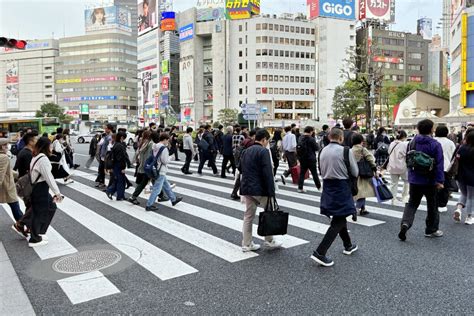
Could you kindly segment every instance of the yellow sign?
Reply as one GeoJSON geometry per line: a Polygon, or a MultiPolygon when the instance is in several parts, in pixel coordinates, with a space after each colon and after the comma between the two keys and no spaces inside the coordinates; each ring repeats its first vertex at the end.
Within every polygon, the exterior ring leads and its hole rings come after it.
{"type": "Polygon", "coordinates": [[[465,89],[467,91],[474,91],[474,82],[468,82],[467,84],[466,82],[465,89]]]}
{"type": "Polygon", "coordinates": [[[62,79],[56,80],[56,83],[62,84],[63,83],[81,83],[82,81],[82,79],[80,78],[74,78],[70,79],[62,79]]]}
{"type": "Polygon", "coordinates": [[[256,15],[260,14],[260,0],[226,0],[227,17],[232,20],[243,19],[249,19],[252,15],[256,15]]]}

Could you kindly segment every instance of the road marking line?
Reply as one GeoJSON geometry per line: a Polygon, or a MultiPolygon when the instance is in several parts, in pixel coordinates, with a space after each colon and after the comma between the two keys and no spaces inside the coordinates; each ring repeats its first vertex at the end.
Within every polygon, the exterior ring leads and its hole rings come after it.
{"type": "Polygon", "coordinates": [[[59,206],[61,210],[104,240],[118,249],[135,261],[140,265],[162,280],[166,280],[197,272],[197,270],[184,262],[162,250],[107,219],[76,202],[70,199],[64,199],[59,206]],[[136,256],[136,249],[140,249],[141,255],[137,260],[136,256]]]}
{"type": "MultiPolygon", "coordinates": [[[[126,206],[126,211],[124,208],[125,204],[118,202],[109,200],[105,194],[98,190],[76,182],[76,183],[69,185],[69,187],[90,197],[98,201],[108,205],[119,211],[131,216],[143,222],[182,240],[229,262],[236,262],[258,256],[256,253],[243,253],[241,247],[190,226],[184,224],[154,212],[146,212],[144,208],[130,204],[126,206]]],[[[175,208],[181,204],[180,202],[175,208]]]]}

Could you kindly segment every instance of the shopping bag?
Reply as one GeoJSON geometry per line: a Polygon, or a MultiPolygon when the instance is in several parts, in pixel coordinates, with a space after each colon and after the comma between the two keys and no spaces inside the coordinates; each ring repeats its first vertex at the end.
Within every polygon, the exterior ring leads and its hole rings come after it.
{"type": "Polygon", "coordinates": [[[372,180],[374,187],[377,199],[379,203],[387,201],[393,199],[393,196],[391,192],[381,179],[377,177],[373,177],[372,180]]]}
{"type": "Polygon", "coordinates": [[[263,236],[283,235],[287,234],[289,214],[280,210],[275,198],[270,196],[268,202],[264,211],[259,213],[259,222],[257,231],[258,235],[263,236]]]}
{"type": "MultiPolygon", "coordinates": [[[[290,171],[291,173],[292,179],[292,183],[294,184],[298,184],[301,171],[301,169],[300,165],[298,165],[293,167],[292,167],[290,171]]],[[[307,170],[304,178],[305,180],[309,178],[309,170],[307,170]]]]}

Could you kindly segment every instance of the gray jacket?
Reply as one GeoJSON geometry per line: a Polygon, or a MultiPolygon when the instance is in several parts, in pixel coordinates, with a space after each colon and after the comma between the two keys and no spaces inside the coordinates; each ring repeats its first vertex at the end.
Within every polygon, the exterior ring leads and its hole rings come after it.
{"type": "MultiPolygon", "coordinates": [[[[321,175],[323,179],[336,179],[343,180],[349,178],[348,172],[344,160],[344,146],[337,143],[331,143],[322,149],[320,153],[320,163],[321,175]]],[[[352,176],[357,177],[359,173],[358,166],[351,148],[349,155],[350,167],[352,176]]]]}

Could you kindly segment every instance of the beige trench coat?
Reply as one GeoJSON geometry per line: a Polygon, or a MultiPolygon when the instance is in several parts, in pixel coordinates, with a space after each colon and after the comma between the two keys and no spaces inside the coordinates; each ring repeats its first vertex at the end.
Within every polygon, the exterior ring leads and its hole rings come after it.
{"type": "MultiPolygon", "coordinates": [[[[375,192],[372,182],[372,179],[361,178],[359,177],[357,182],[358,186],[358,195],[354,197],[354,201],[362,198],[376,197],[375,192]]],[[[372,168],[376,167],[375,157],[365,148],[361,144],[353,146],[352,150],[356,161],[358,162],[364,157],[368,161],[372,168]]]]}
{"type": "Polygon", "coordinates": [[[14,181],[14,172],[10,166],[10,161],[7,155],[3,153],[0,153],[0,203],[10,203],[17,202],[18,200],[16,189],[14,181]]]}

